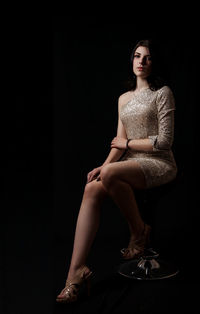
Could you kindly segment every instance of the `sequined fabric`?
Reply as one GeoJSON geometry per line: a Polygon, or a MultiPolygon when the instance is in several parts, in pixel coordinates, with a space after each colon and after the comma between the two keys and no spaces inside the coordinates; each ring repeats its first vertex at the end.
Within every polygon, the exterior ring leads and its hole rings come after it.
{"type": "Polygon", "coordinates": [[[145,176],[147,189],[148,188],[161,185],[175,179],[177,172],[177,167],[171,147],[173,142],[174,132],[174,117],[175,103],[173,94],[171,90],[168,86],[165,86],[156,91],[153,91],[149,88],[141,91],[137,94],[129,101],[121,106],[120,113],[120,118],[126,131],[127,138],[136,139],[142,139],[149,138],[153,146],[153,150],[148,152],[140,151],[127,151],[121,160],[134,160],[139,163],[145,176]]]}

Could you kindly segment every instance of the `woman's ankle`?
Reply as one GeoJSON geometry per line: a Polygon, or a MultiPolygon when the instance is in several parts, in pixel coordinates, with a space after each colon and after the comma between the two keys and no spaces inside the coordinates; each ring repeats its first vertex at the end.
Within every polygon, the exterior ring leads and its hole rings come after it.
{"type": "Polygon", "coordinates": [[[135,238],[135,239],[140,237],[143,233],[144,229],[144,225],[146,224],[142,223],[139,227],[139,225],[133,229],[131,231],[131,238],[135,238]]]}
{"type": "Polygon", "coordinates": [[[71,265],[69,269],[68,274],[67,280],[71,279],[79,273],[80,269],[83,269],[81,268],[86,267],[87,270],[87,267],[89,272],[89,268],[84,264],[81,265],[71,265]]]}

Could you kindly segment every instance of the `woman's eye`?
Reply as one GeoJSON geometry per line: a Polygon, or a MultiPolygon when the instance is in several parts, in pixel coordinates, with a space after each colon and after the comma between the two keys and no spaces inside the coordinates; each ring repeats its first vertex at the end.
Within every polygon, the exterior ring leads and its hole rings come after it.
{"type": "Polygon", "coordinates": [[[138,55],[134,55],[135,58],[141,57],[138,55]]]}

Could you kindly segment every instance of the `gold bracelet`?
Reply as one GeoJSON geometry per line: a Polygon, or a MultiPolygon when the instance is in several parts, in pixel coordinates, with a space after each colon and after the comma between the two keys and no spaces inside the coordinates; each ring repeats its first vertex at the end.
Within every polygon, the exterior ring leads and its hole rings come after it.
{"type": "Polygon", "coordinates": [[[128,139],[126,143],[126,149],[129,150],[130,150],[129,146],[128,145],[129,141],[133,140],[132,139],[128,139]]]}

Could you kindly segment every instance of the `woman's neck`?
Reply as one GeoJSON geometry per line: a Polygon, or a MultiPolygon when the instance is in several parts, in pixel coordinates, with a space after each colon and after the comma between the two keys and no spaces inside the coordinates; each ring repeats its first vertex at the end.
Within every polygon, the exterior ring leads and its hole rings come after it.
{"type": "Polygon", "coordinates": [[[149,87],[149,85],[146,79],[143,79],[139,77],[138,79],[137,77],[136,88],[135,90],[137,91],[141,91],[139,90],[145,89],[149,87]]]}

